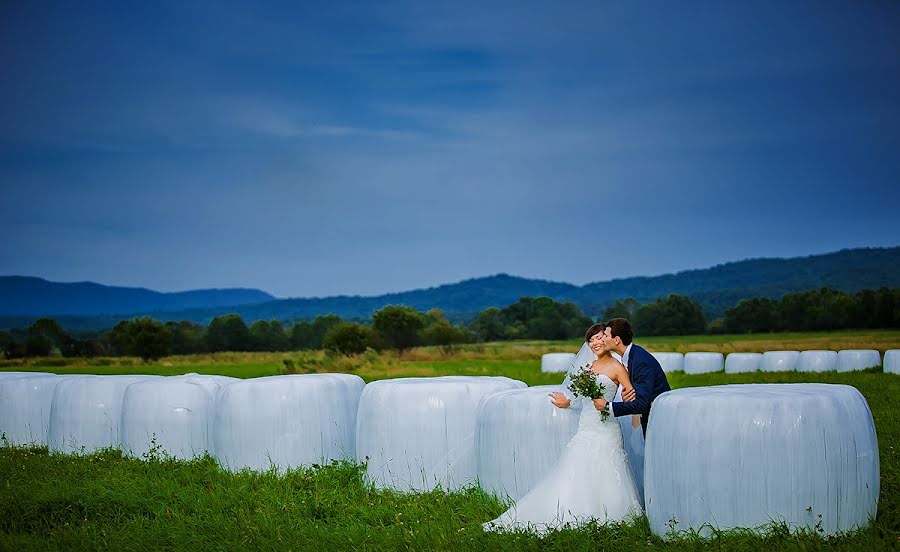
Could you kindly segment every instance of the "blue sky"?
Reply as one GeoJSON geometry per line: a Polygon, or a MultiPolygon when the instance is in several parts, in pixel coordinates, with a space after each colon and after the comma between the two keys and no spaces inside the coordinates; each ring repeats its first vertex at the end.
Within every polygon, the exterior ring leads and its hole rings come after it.
{"type": "Polygon", "coordinates": [[[167,291],[211,287],[258,287],[281,297],[382,293],[436,285],[500,272],[577,283],[698,268],[749,257],[798,256],[862,246],[900,245],[900,5],[896,2],[707,3],[541,2],[232,3],[198,1],[145,3],[9,3],[0,19],[0,182],[2,198],[0,274],[34,275],[60,281],[87,280],[167,291]]]}

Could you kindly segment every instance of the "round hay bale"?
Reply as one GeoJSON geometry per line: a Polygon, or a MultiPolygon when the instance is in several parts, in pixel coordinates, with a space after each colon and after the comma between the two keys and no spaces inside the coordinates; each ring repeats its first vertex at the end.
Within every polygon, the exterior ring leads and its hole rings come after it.
{"type": "Polygon", "coordinates": [[[430,490],[439,485],[445,489],[457,489],[476,482],[477,472],[475,441],[476,421],[481,398],[496,392],[525,387],[525,383],[504,377],[444,376],[425,378],[404,378],[375,381],[366,386],[360,399],[357,429],[356,452],[358,461],[367,463],[367,476],[375,485],[404,491],[411,490],[419,491],[430,490]]]}
{"type": "Polygon", "coordinates": [[[686,374],[698,374],[722,371],[724,368],[724,357],[722,353],[714,352],[690,352],[685,354],[684,363],[684,370],[686,374]]]}
{"type": "Polygon", "coordinates": [[[695,530],[708,535],[710,528],[723,529],[740,528],[761,529],[772,521],[786,522],[791,529],[821,530],[828,536],[866,526],[876,515],[880,481],[878,446],[872,416],[864,397],[852,386],[820,384],[749,384],[676,389],[660,396],[654,403],[647,433],[645,474],[646,510],[652,531],[666,537],[670,531],[695,530]]]}
{"type": "Polygon", "coordinates": [[[762,355],[761,367],[762,371],[769,372],[783,372],[796,370],[800,355],[799,351],[767,351],[762,355]]]}
{"type": "Polygon", "coordinates": [[[731,353],[727,355],[725,362],[725,372],[731,374],[753,372],[760,370],[762,358],[763,355],[759,353],[731,353]]]}
{"type": "Polygon", "coordinates": [[[262,472],[273,467],[279,471],[337,460],[354,458],[354,440],[359,399],[365,383],[359,376],[345,374],[305,374],[263,377],[237,381],[221,387],[216,401],[213,428],[213,447],[216,458],[225,469],[236,471],[246,468],[262,472]]]}
{"type": "Polygon", "coordinates": [[[837,368],[837,362],[838,356],[837,352],[828,350],[811,350],[800,352],[799,358],[795,369],[799,372],[820,372],[835,371],[837,368]]]}
{"type": "Polygon", "coordinates": [[[846,372],[863,370],[869,368],[881,366],[881,359],[879,351],[875,350],[840,350],[838,354],[837,368],[839,372],[846,372]]]}

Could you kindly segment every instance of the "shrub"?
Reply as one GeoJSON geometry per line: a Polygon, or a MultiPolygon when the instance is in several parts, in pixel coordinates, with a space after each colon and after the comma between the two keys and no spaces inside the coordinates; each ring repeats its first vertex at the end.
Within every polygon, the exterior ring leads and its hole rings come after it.
{"type": "Polygon", "coordinates": [[[363,353],[369,348],[375,346],[376,338],[374,331],[370,327],[355,323],[348,323],[344,322],[331,327],[325,336],[323,343],[325,349],[347,355],[353,355],[363,353]]]}

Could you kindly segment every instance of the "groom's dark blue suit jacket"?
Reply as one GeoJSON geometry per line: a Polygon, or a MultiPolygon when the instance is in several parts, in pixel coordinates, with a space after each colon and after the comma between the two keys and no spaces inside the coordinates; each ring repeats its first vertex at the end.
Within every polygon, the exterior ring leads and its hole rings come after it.
{"type": "Polygon", "coordinates": [[[628,402],[615,402],[611,404],[615,416],[632,415],[640,415],[643,433],[646,437],[647,424],[652,403],[660,394],[670,390],[666,376],[659,363],[651,354],[641,347],[632,344],[627,366],[631,383],[636,393],[635,399],[628,402]]]}

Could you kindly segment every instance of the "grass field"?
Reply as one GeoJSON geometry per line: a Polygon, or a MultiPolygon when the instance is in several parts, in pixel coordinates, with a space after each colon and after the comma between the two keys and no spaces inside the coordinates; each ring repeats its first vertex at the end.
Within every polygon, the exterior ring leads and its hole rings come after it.
{"type": "MultiPolygon", "coordinates": [[[[850,535],[827,539],[810,534],[793,534],[774,524],[763,537],[744,532],[717,535],[707,542],[690,536],[666,544],[650,533],[646,521],[616,526],[599,526],[556,532],[541,540],[529,534],[484,534],[480,524],[503,512],[506,505],[476,488],[450,493],[401,494],[374,489],[365,483],[361,466],[345,463],[286,473],[225,473],[209,458],[191,462],[178,462],[152,456],[144,461],[123,458],[114,450],[82,458],[48,453],[45,449],[0,448],[0,549],[128,549],[229,550],[241,548],[287,550],[638,550],[871,550],[900,548],[900,383],[900,376],[869,371],[854,373],[778,373],[669,375],[673,387],[759,382],[818,382],[851,384],[861,391],[872,409],[880,448],[881,486],[878,515],[873,526],[850,535]]],[[[132,359],[77,362],[5,364],[0,369],[104,373],[221,373],[246,377],[282,373],[285,358],[294,362],[297,372],[334,370],[361,374],[366,380],[415,375],[466,374],[505,375],[534,384],[559,383],[560,375],[540,374],[539,357],[543,352],[575,350],[581,343],[520,342],[464,347],[448,355],[429,349],[414,350],[400,358],[390,354],[368,354],[355,359],[332,358],[320,353],[238,354],[169,358],[148,366],[132,359]]],[[[900,332],[842,332],[831,334],[784,334],[764,336],[663,338],[643,340],[650,350],[680,350],[759,351],[791,347],[797,349],[900,348],[900,332]]]]}

